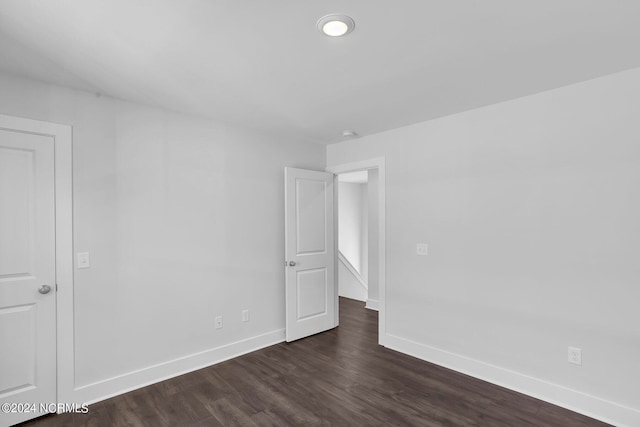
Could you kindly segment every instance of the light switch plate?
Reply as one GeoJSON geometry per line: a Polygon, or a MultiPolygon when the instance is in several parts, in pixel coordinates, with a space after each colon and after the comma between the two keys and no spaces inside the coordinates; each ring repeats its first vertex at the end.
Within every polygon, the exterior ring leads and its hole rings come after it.
{"type": "Polygon", "coordinates": [[[429,255],[428,254],[428,247],[426,243],[418,243],[416,247],[416,255],[425,256],[429,255]]]}
{"type": "Polygon", "coordinates": [[[249,322],[250,319],[249,310],[243,310],[242,313],[242,321],[245,322],[249,322]]]}
{"type": "Polygon", "coordinates": [[[82,253],[78,253],[77,256],[77,267],[78,269],[89,268],[90,266],[90,259],[89,254],[88,252],[84,252],[82,253]]]}

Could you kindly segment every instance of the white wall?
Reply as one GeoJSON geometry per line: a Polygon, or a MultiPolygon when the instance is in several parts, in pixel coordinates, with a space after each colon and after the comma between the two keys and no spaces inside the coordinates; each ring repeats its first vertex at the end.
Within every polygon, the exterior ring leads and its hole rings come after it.
{"type": "Polygon", "coordinates": [[[367,307],[377,309],[379,304],[379,256],[378,252],[379,240],[379,200],[378,196],[379,174],[377,169],[370,169],[368,172],[367,195],[368,217],[367,227],[368,243],[368,290],[367,307]]]}
{"type": "Polygon", "coordinates": [[[386,160],[386,223],[387,237],[386,317],[387,345],[622,425],[640,425],[640,265],[638,261],[640,242],[640,68],[623,73],[327,147],[328,166],[385,156],[386,160]],[[583,365],[579,367],[567,363],[567,345],[583,348],[583,365]],[[429,256],[419,257],[415,255],[417,241],[429,243],[429,256]]]}
{"type": "Polygon", "coordinates": [[[324,169],[324,147],[277,140],[210,121],[0,74],[0,113],[73,125],[74,231],[75,252],[91,252],[91,269],[75,270],[75,362],[77,397],[90,401],[207,363],[236,352],[282,340],[284,324],[283,217],[283,166],[324,169]],[[224,315],[224,329],[215,331],[213,325],[215,315],[224,315]],[[242,309],[251,309],[251,323],[241,323],[242,309]]]}
{"type": "Polygon", "coordinates": [[[365,270],[368,263],[362,262],[368,257],[367,240],[367,207],[366,200],[367,184],[355,183],[339,182],[338,200],[339,228],[339,250],[361,275],[366,278],[366,274],[365,270]]]}
{"type": "Polygon", "coordinates": [[[366,284],[362,281],[361,276],[355,269],[349,267],[350,263],[346,260],[344,256],[339,255],[338,270],[338,293],[340,297],[344,297],[364,302],[367,301],[367,296],[368,292],[366,284]]]}
{"type": "Polygon", "coordinates": [[[361,262],[361,267],[360,272],[365,281],[368,282],[369,272],[369,218],[368,183],[362,183],[360,186],[360,195],[361,217],[360,226],[361,252],[360,256],[361,262]]]}

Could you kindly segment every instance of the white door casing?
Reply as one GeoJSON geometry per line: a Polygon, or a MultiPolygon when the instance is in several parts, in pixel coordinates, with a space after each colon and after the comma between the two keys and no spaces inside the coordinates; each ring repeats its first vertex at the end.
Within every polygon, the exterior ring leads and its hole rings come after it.
{"type": "Polygon", "coordinates": [[[330,173],[293,168],[285,168],[285,263],[286,323],[286,341],[292,341],[334,328],[338,323],[338,301],[335,276],[336,266],[335,251],[334,214],[334,175],[330,173]]]}
{"type": "Polygon", "coordinates": [[[42,414],[40,404],[56,403],[56,298],[54,140],[52,136],[0,128],[0,346],[0,403],[19,404],[23,407],[3,406],[2,421],[12,424],[26,420],[42,414]],[[32,408],[25,408],[23,404],[34,404],[32,408]]]}

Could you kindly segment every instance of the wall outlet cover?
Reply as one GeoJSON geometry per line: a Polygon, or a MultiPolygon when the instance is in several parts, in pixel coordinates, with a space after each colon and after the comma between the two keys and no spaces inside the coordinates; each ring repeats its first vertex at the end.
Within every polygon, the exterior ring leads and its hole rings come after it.
{"type": "Polygon", "coordinates": [[[572,347],[568,347],[568,362],[577,365],[582,365],[581,358],[581,350],[580,348],[572,347]]]}

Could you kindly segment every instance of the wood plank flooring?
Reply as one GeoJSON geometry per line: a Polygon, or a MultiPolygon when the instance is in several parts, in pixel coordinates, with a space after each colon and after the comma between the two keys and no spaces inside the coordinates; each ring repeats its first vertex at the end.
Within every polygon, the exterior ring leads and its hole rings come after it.
{"type": "Polygon", "coordinates": [[[50,415],[22,424],[26,426],[81,427],[86,426],[322,426],[602,426],[606,424],[532,398],[402,354],[377,345],[377,313],[366,309],[357,301],[340,298],[340,327],[290,344],[283,343],[207,368],[153,385],[91,405],[88,414],[50,415]]]}

